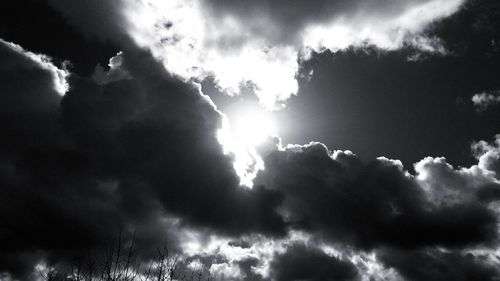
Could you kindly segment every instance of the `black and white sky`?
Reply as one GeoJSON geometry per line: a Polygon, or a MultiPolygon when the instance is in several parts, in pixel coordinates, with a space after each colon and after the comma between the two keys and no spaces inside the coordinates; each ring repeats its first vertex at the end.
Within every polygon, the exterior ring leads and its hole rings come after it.
{"type": "Polygon", "coordinates": [[[38,281],[41,271],[52,268],[62,271],[81,253],[103,253],[120,232],[126,240],[135,235],[138,254],[144,261],[152,258],[167,236],[168,247],[186,270],[203,267],[215,280],[288,281],[298,280],[413,281],[435,281],[500,280],[500,3],[496,0],[48,0],[4,0],[0,12],[0,281],[38,281]]]}

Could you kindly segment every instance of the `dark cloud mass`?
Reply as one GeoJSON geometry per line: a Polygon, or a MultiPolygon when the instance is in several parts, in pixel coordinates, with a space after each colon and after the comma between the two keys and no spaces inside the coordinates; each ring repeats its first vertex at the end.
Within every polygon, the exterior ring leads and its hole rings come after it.
{"type": "MultiPolygon", "coordinates": [[[[239,97],[221,96],[220,77],[184,77],[171,68],[171,61],[180,63],[191,58],[183,53],[148,40],[148,17],[139,18],[135,12],[162,5],[154,1],[44,1],[30,0],[17,3],[13,13],[33,5],[39,12],[29,11],[42,26],[0,16],[0,240],[0,281],[41,280],[37,270],[53,267],[67,275],[71,261],[84,255],[98,257],[110,249],[118,235],[125,245],[135,242],[139,259],[153,259],[163,242],[179,259],[178,268],[186,271],[197,269],[216,280],[281,281],[325,281],[329,280],[374,281],[445,281],[500,280],[498,227],[500,191],[500,137],[495,119],[497,106],[478,113],[470,102],[472,95],[494,90],[499,83],[491,78],[498,73],[497,27],[486,28],[486,24],[498,21],[493,11],[477,20],[474,28],[463,31],[473,39],[456,38],[456,26],[466,25],[486,6],[499,8],[488,1],[467,1],[460,13],[438,24],[434,20],[452,13],[462,2],[449,0],[417,1],[250,1],[198,0],[206,20],[217,22],[235,16],[247,29],[227,31],[244,42],[266,37],[265,44],[286,44],[297,41],[305,27],[347,17],[351,31],[383,19],[397,19],[400,14],[429,3],[448,11],[423,22],[432,24],[421,36],[448,48],[447,52],[422,51],[421,46],[395,44],[389,53],[376,43],[336,50],[295,58],[300,65],[297,75],[300,90],[283,111],[274,115],[283,121],[285,138],[269,137],[261,143],[243,148],[257,160],[249,170],[261,164],[251,188],[241,185],[236,165],[240,151],[228,149],[220,134],[237,114],[238,105],[260,108],[255,94],[258,85],[246,80],[239,97]],[[451,166],[455,161],[429,153],[445,147],[447,157],[458,146],[467,153],[467,161],[462,154],[450,157],[462,166],[451,166]],[[313,141],[302,146],[282,143],[293,138],[306,143],[318,136],[325,139],[328,145],[313,141]],[[335,145],[357,147],[368,145],[362,157],[335,145]],[[374,156],[385,150],[404,161],[374,156]],[[380,151],[372,144],[381,139],[389,140],[380,151]],[[447,116],[452,106],[464,120],[447,116]],[[451,86],[452,77],[471,78],[451,86]],[[469,61],[476,76],[467,71],[464,63],[469,61]],[[467,97],[467,106],[456,97],[467,97]],[[463,86],[463,93],[450,93],[463,86]],[[420,121],[429,128],[421,131],[420,121]],[[223,113],[232,106],[232,115],[223,113]],[[48,42],[42,42],[46,32],[48,42]]],[[[227,46],[214,52],[222,56],[232,54],[227,46]]],[[[194,30],[176,40],[184,43],[194,30]]],[[[409,22],[404,21],[400,31],[407,32],[409,22]]],[[[176,21],[158,28],[172,29],[176,21]]],[[[189,42],[184,48],[198,48],[189,42]]],[[[145,16],[158,16],[155,10],[145,16]]],[[[422,21],[414,31],[421,32],[422,21]]],[[[376,35],[386,30],[378,27],[376,35]]]]}
{"type": "MultiPolygon", "coordinates": [[[[167,213],[181,216],[185,222],[231,234],[254,232],[273,234],[283,234],[283,222],[274,211],[281,198],[278,193],[258,188],[251,190],[240,189],[229,157],[224,155],[215,137],[221,116],[195,86],[183,83],[172,77],[144,51],[129,50],[130,62],[125,54],[122,67],[133,77],[101,85],[90,79],[73,76],[69,79],[71,89],[63,98],[55,91],[51,73],[19,51],[2,42],[2,57],[6,63],[2,65],[2,131],[2,187],[1,194],[2,238],[0,242],[4,251],[2,269],[20,273],[11,257],[15,253],[36,253],[40,251],[79,250],[95,247],[98,241],[114,236],[120,228],[132,230],[137,224],[156,219],[154,213],[167,213]]],[[[21,264],[31,260],[22,258],[21,264]]]]}
{"type": "Polygon", "coordinates": [[[287,248],[285,253],[281,254],[274,258],[271,268],[274,276],[274,280],[280,281],[301,280],[315,281],[326,280],[358,280],[357,270],[350,262],[341,260],[337,258],[328,255],[319,249],[300,244],[291,245],[287,248]]]}
{"type": "Polygon", "coordinates": [[[257,178],[257,182],[262,183],[270,188],[279,190],[285,195],[282,209],[287,219],[301,227],[318,232],[327,239],[334,241],[341,241],[364,248],[370,249],[380,245],[388,245],[400,248],[412,248],[431,245],[455,247],[475,243],[488,242],[496,236],[496,217],[490,209],[476,200],[459,202],[455,205],[433,205],[417,182],[403,170],[401,163],[386,159],[379,159],[365,166],[355,155],[337,152],[331,157],[325,146],[317,143],[273,152],[266,158],[266,170],[257,178]]]}

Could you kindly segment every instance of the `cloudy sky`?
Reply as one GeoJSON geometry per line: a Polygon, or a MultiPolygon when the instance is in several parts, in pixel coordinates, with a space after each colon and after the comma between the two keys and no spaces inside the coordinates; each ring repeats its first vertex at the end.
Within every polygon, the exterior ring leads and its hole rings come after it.
{"type": "Polygon", "coordinates": [[[429,281],[500,280],[500,4],[493,0],[10,0],[6,0],[0,12],[0,281],[41,281],[41,271],[52,269],[66,273],[75,257],[105,253],[120,232],[126,244],[134,237],[140,259],[152,260],[164,240],[184,271],[203,269],[213,280],[290,281],[294,280],[429,281]]]}

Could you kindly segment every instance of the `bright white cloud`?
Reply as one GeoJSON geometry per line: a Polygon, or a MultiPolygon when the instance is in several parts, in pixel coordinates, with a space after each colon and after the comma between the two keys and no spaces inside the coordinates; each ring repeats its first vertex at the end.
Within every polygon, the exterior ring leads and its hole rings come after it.
{"type": "Polygon", "coordinates": [[[280,11],[262,10],[266,5],[260,2],[248,6],[253,9],[252,18],[240,16],[237,12],[230,9],[214,14],[209,7],[214,3],[208,0],[142,0],[135,2],[126,2],[124,13],[129,25],[129,35],[140,45],[151,49],[155,55],[163,61],[167,69],[185,79],[202,78],[208,75],[212,75],[221,89],[231,95],[238,94],[241,85],[250,82],[255,86],[255,91],[262,105],[268,108],[279,108],[291,95],[296,94],[298,87],[296,79],[298,68],[298,57],[307,46],[319,51],[326,48],[335,51],[354,46],[374,45],[385,50],[394,50],[406,44],[412,45],[424,51],[437,52],[445,52],[438,39],[425,37],[422,33],[428,24],[450,15],[459,9],[464,0],[446,0],[406,1],[394,8],[381,3],[377,9],[356,9],[356,4],[342,12],[323,15],[322,21],[314,21],[305,17],[301,18],[300,11],[294,11],[300,24],[294,23],[294,19],[278,20],[280,11]],[[293,25],[295,29],[291,32],[286,25],[293,25]]]}
{"type": "Polygon", "coordinates": [[[470,167],[461,167],[455,168],[442,157],[427,157],[414,164],[416,174],[415,180],[425,192],[431,202],[437,205],[445,204],[450,205],[477,200],[476,196],[479,188],[483,187],[489,184],[500,184],[500,135],[497,135],[493,143],[489,143],[485,141],[479,141],[472,144],[472,151],[479,163],[470,167]]]}
{"type": "Polygon", "coordinates": [[[393,281],[404,280],[400,274],[393,268],[389,268],[385,267],[382,263],[377,257],[375,253],[365,253],[361,252],[351,256],[350,260],[357,268],[360,274],[362,281],[370,281],[374,280],[393,281]]]}
{"type": "Polygon", "coordinates": [[[476,107],[478,111],[484,111],[491,107],[495,106],[500,104],[500,91],[492,91],[490,92],[484,92],[476,94],[472,97],[472,101],[473,103],[476,107]]]}
{"type": "Polygon", "coordinates": [[[423,189],[431,202],[437,205],[445,204],[449,205],[456,204],[463,204],[463,202],[468,202],[476,200],[476,195],[478,188],[487,184],[495,182],[494,173],[477,165],[474,165],[468,168],[455,168],[447,162],[445,158],[441,157],[427,157],[414,164],[416,175],[415,180],[423,189]]]}
{"type": "Polygon", "coordinates": [[[195,78],[199,79],[209,75],[214,76],[219,87],[230,95],[239,94],[241,85],[251,82],[255,87],[255,91],[263,105],[269,108],[273,108],[297,92],[298,87],[295,79],[295,75],[298,65],[296,60],[297,50],[292,46],[270,46],[264,41],[259,39],[246,41],[238,46],[228,48],[232,41],[239,42],[241,36],[245,36],[245,31],[240,22],[229,17],[219,21],[214,25],[202,11],[199,2],[194,0],[180,1],[176,0],[171,1],[142,0],[124,11],[131,27],[129,31],[131,36],[139,45],[151,49],[155,56],[162,60],[169,71],[185,79],[195,78]]]}

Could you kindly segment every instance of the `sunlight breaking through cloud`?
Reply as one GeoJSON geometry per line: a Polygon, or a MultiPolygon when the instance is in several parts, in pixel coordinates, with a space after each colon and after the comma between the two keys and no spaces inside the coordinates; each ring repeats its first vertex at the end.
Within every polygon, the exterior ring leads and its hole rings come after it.
{"type": "MultiPolygon", "coordinates": [[[[443,0],[413,1],[388,7],[384,4],[371,11],[367,2],[359,9],[341,9],[324,13],[320,20],[310,20],[305,16],[297,21],[304,23],[297,25],[295,30],[289,30],[287,18],[273,18],[273,8],[266,8],[262,2],[248,3],[252,17],[258,17],[259,21],[255,22],[246,15],[239,14],[238,7],[231,4],[215,12],[210,8],[213,3],[209,0],[142,0],[135,2],[127,2],[123,12],[129,25],[128,33],[139,46],[150,49],[154,56],[162,61],[168,71],[187,81],[193,79],[199,81],[209,76],[213,77],[217,87],[223,92],[231,96],[238,95],[243,87],[250,86],[257,97],[261,106],[268,110],[275,110],[284,107],[288,99],[298,91],[297,75],[299,67],[299,61],[308,59],[312,51],[318,52],[329,49],[335,52],[352,46],[357,47],[374,46],[383,50],[393,50],[409,45],[426,52],[445,53],[445,49],[438,38],[427,38],[423,32],[429,23],[454,13],[461,5],[464,0],[443,0]]],[[[261,158],[255,150],[254,146],[236,139],[227,127],[219,131],[219,139],[226,150],[235,155],[235,168],[243,184],[249,186],[258,171],[264,168],[261,158]]],[[[226,120],[224,126],[235,127],[236,120],[226,120]]],[[[295,11],[291,11],[290,17],[294,15],[295,11]]]]}

